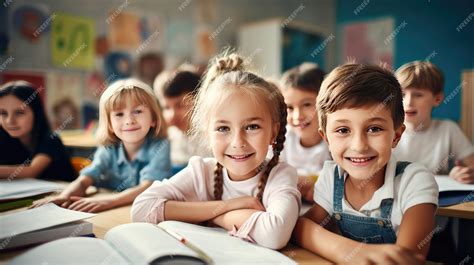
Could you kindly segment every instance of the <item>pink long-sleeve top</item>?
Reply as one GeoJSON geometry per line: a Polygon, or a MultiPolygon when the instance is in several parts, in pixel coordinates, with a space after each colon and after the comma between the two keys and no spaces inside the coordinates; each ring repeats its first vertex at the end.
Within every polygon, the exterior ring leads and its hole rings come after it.
{"type": "MultiPolygon", "coordinates": [[[[271,171],[264,190],[262,201],[266,211],[255,212],[233,235],[242,238],[250,238],[258,244],[265,247],[276,249],[284,247],[290,239],[292,231],[296,223],[301,205],[300,194],[297,188],[297,174],[295,169],[284,162],[279,162],[271,171]]],[[[163,181],[156,181],[146,190],[136,198],[132,206],[131,213],[133,222],[147,222],[156,224],[164,220],[164,205],[166,201],[208,201],[213,200],[214,172],[216,162],[214,158],[191,157],[187,167],[171,178],[163,181]]],[[[222,201],[243,196],[255,196],[258,192],[258,183],[262,172],[251,178],[243,181],[231,181],[224,167],[223,172],[223,188],[222,201]]]]}

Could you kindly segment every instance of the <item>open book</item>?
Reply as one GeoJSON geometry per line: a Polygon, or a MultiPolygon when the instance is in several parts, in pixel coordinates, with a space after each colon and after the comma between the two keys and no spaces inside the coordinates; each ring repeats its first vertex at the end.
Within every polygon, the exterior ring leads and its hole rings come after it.
{"type": "Polygon", "coordinates": [[[435,178],[439,188],[439,201],[438,203],[440,207],[458,204],[470,201],[474,201],[474,184],[464,184],[460,183],[446,175],[436,175],[435,178]]]}
{"type": "Polygon", "coordinates": [[[228,235],[227,231],[220,228],[211,228],[175,221],[166,221],[156,225],[145,223],[133,223],[120,225],[109,230],[105,236],[105,240],[90,238],[70,238],[58,240],[39,246],[13,259],[9,264],[33,264],[39,261],[52,265],[53,264],[257,264],[296,264],[293,260],[276,251],[259,246],[228,235]]]}

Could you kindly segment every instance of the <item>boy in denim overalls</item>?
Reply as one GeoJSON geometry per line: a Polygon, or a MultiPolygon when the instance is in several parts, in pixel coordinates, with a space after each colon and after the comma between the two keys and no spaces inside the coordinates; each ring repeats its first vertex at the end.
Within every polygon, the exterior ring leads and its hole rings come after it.
{"type": "Polygon", "coordinates": [[[438,198],[438,188],[433,176],[428,170],[419,164],[398,161],[391,153],[396,146],[405,128],[403,124],[404,114],[400,84],[391,72],[380,67],[354,64],[348,64],[335,68],[324,81],[317,99],[317,108],[320,125],[319,132],[328,145],[334,161],[326,161],[315,188],[314,197],[315,205],[302,217],[298,220],[293,236],[298,244],[332,261],[339,263],[378,263],[414,264],[423,262],[429,249],[429,242],[434,233],[434,219],[438,198]]]}

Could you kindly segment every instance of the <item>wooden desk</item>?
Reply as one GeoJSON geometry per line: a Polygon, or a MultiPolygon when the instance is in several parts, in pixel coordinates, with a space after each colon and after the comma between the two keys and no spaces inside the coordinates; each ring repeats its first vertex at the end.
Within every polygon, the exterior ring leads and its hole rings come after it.
{"type": "MultiPolygon", "coordinates": [[[[124,206],[122,207],[102,212],[98,214],[95,217],[85,220],[93,224],[93,231],[97,238],[104,238],[107,231],[116,226],[131,222],[130,212],[131,206],[124,206]]],[[[290,244],[290,245],[281,250],[282,253],[291,258],[300,264],[331,264],[330,262],[319,256],[299,247],[290,244]]],[[[0,264],[4,264],[16,256],[28,250],[27,248],[23,250],[15,251],[4,253],[0,253],[0,264]]],[[[21,208],[6,213],[8,213],[25,210],[27,208],[21,208]]],[[[92,196],[103,196],[104,193],[99,193],[92,196]]]]}
{"type": "Polygon", "coordinates": [[[79,148],[95,148],[98,146],[97,142],[94,137],[91,133],[87,133],[83,130],[71,130],[67,131],[63,131],[59,133],[61,139],[64,145],[68,147],[79,148]]]}
{"type": "Polygon", "coordinates": [[[472,202],[468,202],[460,204],[450,206],[446,207],[442,207],[438,208],[437,215],[450,217],[454,217],[464,219],[474,219],[474,201],[470,201],[472,202]]]}

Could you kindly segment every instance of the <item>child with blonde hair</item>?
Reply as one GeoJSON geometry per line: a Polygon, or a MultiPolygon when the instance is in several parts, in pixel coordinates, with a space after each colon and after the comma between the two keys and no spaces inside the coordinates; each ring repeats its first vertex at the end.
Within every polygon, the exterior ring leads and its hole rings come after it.
{"type": "Polygon", "coordinates": [[[101,96],[99,104],[99,123],[96,137],[102,146],[96,151],[92,164],[81,171],[79,177],[73,182],[59,195],[51,199],[35,204],[39,205],[46,202],[52,202],[69,209],[87,212],[97,212],[133,203],[134,198],[151,185],[153,181],[167,179],[170,174],[170,147],[166,135],[166,128],[163,124],[158,103],[150,87],[141,81],[134,79],[123,79],[115,82],[108,87],[101,96]],[[92,185],[109,189],[119,192],[107,196],[88,198],[84,197],[86,189],[92,185]]]}
{"type": "Polygon", "coordinates": [[[242,58],[235,54],[219,57],[210,65],[203,83],[196,98],[191,120],[193,136],[212,150],[214,158],[192,157],[187,167],[165,182],[156,182],[148,189],[137,197],[132,207],[132,221],[140,221],[158,223],[164,220],[175,220],[193,223],[209,222],[229,230],[233,235],[272,249],[282,248],[288,241],[297,218],[300,205],[300,194],[296,187],[296,170],[283,162],[279,162],[279,155],[284,145],[286,129],[286,106],[280,92],[262,78],[244,69],[242,58]],[[273,157],[267,161],[266,156],[270,144],[273,150],[273,157]]]}
{"type": "Polygon", "coordinates": [[[442,175],[448,175],[460,183],[474,183],[474,147],[455,122],[447,120],[436,120],[431,117],[432,110],[443,102],[444,77],[440,69],[431,62],[415,61],[403,65],[396,72],[396,76],[401,85],[403,93],[403,101],[405,112],[405,122],[406,130],[394,152],[399,159],[420,163],[424,165],[435,174],[442,175]]]}
{"type": "Polygon", "coordinates": [[[438,189],[432,173],[420,164],[397,161],[391,150],[396,146],[405,128],[403,124],[404,114],[400,84],[390,71],[377,66],[348,64],[335,68],[323,82],[317,100],[317,107],[321,135],[328,145],[334,161],[326,161],[320,176],[315,186],[314,196],[315,204],[297,223],[294,232],[294,238],[298,244],[336,263],[367,264],[418,264],[424,261],[430,245],[438,199],[438,189]]]}

